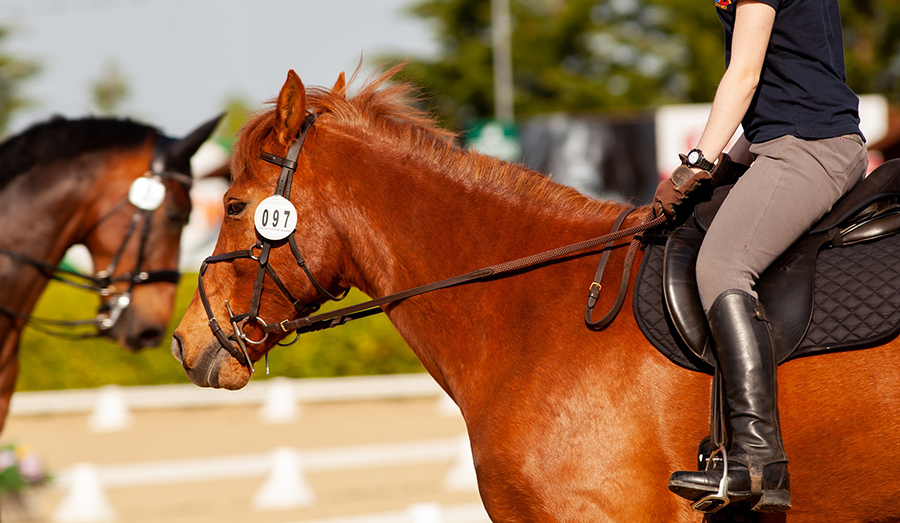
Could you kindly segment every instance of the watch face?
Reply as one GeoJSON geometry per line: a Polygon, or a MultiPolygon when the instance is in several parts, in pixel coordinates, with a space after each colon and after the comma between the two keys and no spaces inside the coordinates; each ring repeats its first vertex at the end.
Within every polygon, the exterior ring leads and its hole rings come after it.
{"type": "Polygon", "coordinates": [[[687,159],[689,164],[694,165],[700,160],[700,153],[695,150],[688,153],[687,159]]]}

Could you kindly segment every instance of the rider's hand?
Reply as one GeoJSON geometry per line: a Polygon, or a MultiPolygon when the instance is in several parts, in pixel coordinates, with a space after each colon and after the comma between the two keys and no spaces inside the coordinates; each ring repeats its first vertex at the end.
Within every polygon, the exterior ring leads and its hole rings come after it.
{"type": "Polygon", "coordinates": [[[670,178],[663,180],[658,186],[655,193],[653,203],[654,216],[665,215],[669,221],[673,220],[678,211],[690,194],[705,184],[712,184],[712,174],[700,168],[691,168],[681,164],[673,172],[670,178]]]}
{"type": "Polygon", "coordinates": [[[714,169],[710,172],[697,168],[692,168],[683,164],[676,168],[668,179],[664,180],[658,185],[653,201],[654,216],[665,215],[669,221],[673,220],[681,207],[692,193],[705,185],[715,187],[735,182],[749,167],[733,162],[728,155],[723,153],[719,158],[714,169]]]}

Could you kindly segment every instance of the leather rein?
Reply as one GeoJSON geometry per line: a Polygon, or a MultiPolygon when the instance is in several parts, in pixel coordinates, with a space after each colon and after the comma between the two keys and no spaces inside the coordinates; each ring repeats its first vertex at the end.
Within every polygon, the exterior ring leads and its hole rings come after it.
{"type": "MultiPolygon", "coordinates": [[[[135,207],[135,211],[120,245],[106,269],[90,274],[68,269],[59,265],[45,262],[11,250],[0,248],[0,253],[18,262],[33,266],[49,278],[74,287],[96,292],[103,298],[115,297],[112,304],[102,303],[95,318],[76,320],[60,320],[40,317],[20,312],[0,305],[0,314],[26,321],[32,328],[48,335],[75,340],[96,337],[113,328],[131,303],[134,288],[138,285],[162,282],[178,284],[181,272],[177,269],[143,270],[142,268],[148,238],[151,230],[153,210],[135,207]],[[137,231],[140,226],[138,253],[133,271],[114,276],[126,246],[137,231]],[[76,334],[62,329],[77,327],[96,326],[97,332],[76,334]],[[119,292],[115,284],[128,282],[128,288],[123,292],[119,292]]],[[[150,168],[142,177],[156,180],[171,179],[190,189],[193,182],[191,177],[182,173],[165,170],[165,162],[162,151],[158,149],[155,153],[150,168]]],[[[89,228],[90,233],[123,207],[130,199],[126,196],[89,228]]]]}
{"type": "MultiPolygon", "coordinates": [[[[636,208],[627,208],[619,215],[610,234],[473,271],[462,275],[419,286],[354,305],[315,315],[308,315],[320,309],[318,304],[305,304],[295,299],[267,262],[273,242],[263,237],[248,249],[214,255],[205,259],[201,266],[198,277],[198,289],[211,331],[224,348],[240,362],[255,371],[245,344],[261,345],[271,333],[295,332],[296,336],[288,345],[295,343],[301,334],[336,327],[351,321],[384,312],[381,306],[437,290],[504,275],[521,270],[604,244],[604,252],[590,291],[584,318],[589,328],[601,330],[610,324],[621,307],[628,284],[631,266],[642,238],[635,235],[664,223],[665,215],[652,219],[652,211],[644,219],[641,224],[627,229],[619,230],[625,219],[636,208]],[[231,338],[222,330],[213,312],[203,284],[203,276],[210,264],[240,259],[249,258],[259,263],[249,313],[234,314],[227,299],[225,303],[234,334],[231,338]],[[592,321],[593,308],[599,297],[603,272],[614,241],[634,235],[626,259],[620,293],[612,309],[600,321],[592,321]],[[269,275],[282,294],[290,300],[299,318],[270,323],[258,316],[259,307],[265,274],[269,275]],[[245,335],[243,328],[249,322],[257,323],[264,333],[262,339],[254,340],[245,335]],[[230,342],[233,338],[237,346],[230,342]]],[[[310,112],[304,121],[299,136],[290,147],[285,158],[266,152],[261,152],[261,159],[282,167],[274,195],[284,197],[290,194],[291,183],[305,139],[318,116],[310,112]]],[[[327,291],[309,270],[298,248],[292,231],[287,238],[287,243],[298,265],[319,293],[330,301],[339,301],[346,297],[350,289],[345,289],[337,297],[327,291]]]]}

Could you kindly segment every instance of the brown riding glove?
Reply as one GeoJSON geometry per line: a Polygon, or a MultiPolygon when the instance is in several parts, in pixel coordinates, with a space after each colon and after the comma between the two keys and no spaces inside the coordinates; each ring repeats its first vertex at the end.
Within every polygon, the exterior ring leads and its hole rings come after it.
{"type": "Polygon", "coordinates": [[[725,152],[721,154],[712,172],[701,171],[696,173],[686,165],[686,158],[680,154],[682,164],[674,170],[670,178],[662,181],[658,186],[653,199],[653,210],[655,216],[665,215],[668,221],[672,221],[678,212],[682,210],[690,195],[698,189],[704,186],[716,187],[724,184],[733,183],[747,170],[747,166],[733,162],[725,152]]]}

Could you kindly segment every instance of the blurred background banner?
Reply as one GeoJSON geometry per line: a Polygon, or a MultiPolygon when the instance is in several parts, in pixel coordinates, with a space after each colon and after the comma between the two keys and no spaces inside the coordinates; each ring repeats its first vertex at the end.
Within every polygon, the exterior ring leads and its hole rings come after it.
{"type": "Polygon", "coordinates": [[[638,113],[627,117],[588,115],[560,114],[530,118],[523,123],[521,131],[523,156],[522,161],[526,166],[550,176],[553,180],[576,188],[590,196],[642,204],[650,201],[658,181],[656,170],[656,144],[654,138],[655,124],[652,113],[638,113]]]}

